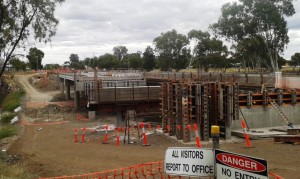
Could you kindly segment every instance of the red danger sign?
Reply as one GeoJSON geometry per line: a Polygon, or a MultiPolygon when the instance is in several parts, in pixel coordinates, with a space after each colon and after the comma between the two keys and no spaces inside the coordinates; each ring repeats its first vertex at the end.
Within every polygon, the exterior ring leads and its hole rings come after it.
{"type": "Polygon", "coordinates": [[[240,179],[244,178],[251,179],[267,179],[268,177],[268,172],[267,161],[262,159],[246,156],[225,151],[219,150],[215,150],[215,158],[217,174],[217,178],[236,179],[240,179]]]}
{"type": "Polygon", "coordinates": [[[239,169],[246,171],[255,172],[262,172],[266,170],[266,167],[262,164],[261,163],[251,159],[247,157],[245,157],[238,155],[225,153],[221,153],[216,155],[217,160],[226,165],[234,168],[239,169]]]}

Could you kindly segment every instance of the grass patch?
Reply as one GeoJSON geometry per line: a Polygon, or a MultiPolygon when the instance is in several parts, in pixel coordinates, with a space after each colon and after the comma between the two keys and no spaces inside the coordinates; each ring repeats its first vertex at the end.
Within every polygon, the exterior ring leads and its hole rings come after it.
{"type": "Polygon", "coordinates": [[[0,179],[7,179],[5,178],[14,179],[32,179],[37,178],[39,177],[28,172],[25,165],[24,164],[20,164],[8,165],[0,160],[0,179]]]}
{"type": "Polygon", "coordinates": [[[24,94],[24,92],[18,91],[14,92],[13,92],[9,94],[3,99],[2,106],[3,111],[11,111],[11,112],[21,104],[21,99],[24,94]]]}
{"type": "Polygon", "coordinates": [[[15,126],[10,125],[6,125],[0,128],[0,140],[4,138],[12,136],[16,134],[17,134],[17,130],[15,126]]]}

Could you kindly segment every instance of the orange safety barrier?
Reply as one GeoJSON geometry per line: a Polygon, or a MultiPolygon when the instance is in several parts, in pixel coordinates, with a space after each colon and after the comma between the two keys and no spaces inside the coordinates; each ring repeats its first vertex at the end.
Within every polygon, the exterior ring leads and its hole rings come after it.
{"type": "Polygon", "coordinates": [[[81,141],[82,143],[85,142],[85,132],[86,128],[82,128],[82,136],[81,141]]]}
{"type": "Polygon", "coordinates": [[[248,133],[247,134],[247,129],[246,124],[244,120],[242,120],[242,126],[244,133],[245,138],[247,146],[248,147],[250,148],[251,146],[251,144],[248,133]]]}
{"type": "MultiPolygon", "coordinates": [[[[97,172],[85,174],[68,176],[53,177],[45,178],[38,178],[41,179],[93,179],[106,179],[110,178],[115,179],[132,179],[153,178],[165,179],[180,178],[187,178],[189,177],[173,176],[167,175],[164,171],[164,161],[161,161],[157,162],[153,162],[137,165],[121,168],[113,170],[109,170],[101,172],[97,172]]],[[[269,172],[269,177],[272,178],[270,177],[277,179],[282,179],[284,178],[276,174],[269,172]]]]}
{"type": "Polygon", "coordinates": [[[284,178],[278,175],[271,172],[269,172],[269,179],[273,179],[271,178],[278,179],[284,179],[284,178]]]}
{"type": "Polygon", "coordinates": [[[116,128],[117,134],[116,142],[116,146],[119,146],[120,144],[120,133],[121,129],[120,128],[116,128]]]}
{"type": "Polygon", "coordinates": [[[102,143],[103,144],[109,144],[108,139],[108,125],[106,125],[105,128],[105,132],[104,139],[102,143]]]}
{"type": "Polygon", "coordinates": [[[146,132],[144,127],[144,123],[141,123],[142,131],[143,135],[142,133],[144,142],[143,146],[148,146],[151,144],[148,144],[147,139],[146,132]]]}
{"type": "Polygon", "coordinates": [[[170,176],[165,174],[164,172],[163,165],[163,161],[158,161],[160,162],[154,162],[143,164],[112,170],[105,171],[86,174],[69,176],[54,177],[48,178],[39,178],[42,179],[77,179],[81,178],[88,179],[104,179],[111,178],[115,179],[122,178],[130,179],[147,178],[158,178],[163,179],[180,178],[182,177],[174,176],[170,176]]]}
{"type": "Polygon", "coordinates": [[[201,147],[200,138],[198,132],[197,124],[195,122],[194,127],[195,136],[198,149],[199,148],[201,147]]]}

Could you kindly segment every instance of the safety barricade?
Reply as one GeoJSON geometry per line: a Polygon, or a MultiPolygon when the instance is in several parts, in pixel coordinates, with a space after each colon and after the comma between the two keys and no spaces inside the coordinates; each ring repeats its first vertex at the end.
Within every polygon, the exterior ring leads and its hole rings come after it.
{"type": "Polygon", "coordinates": [[[249,149],[251,146],[251,144],[247,130],[247,128],[246,124],[244,120],[242,120],[242,126],[244,133],[245,138],[247,146],[249,149]]]}
{"type": "MultiPolygon", "coordinates": [[[[186,179],[190,177],[177,176],[173,176],[167,175],[164,171],[164,161],[160,161],[158,162],[153,162],[137,165],[121,168],[113,170],[109,170],[101,172],[97,172],[79,175],[65,176],[54,177],[46,178],[38,178],[41,179],[93,179],[138,179],[153,178],[166,179],[170,179],[174,178],[175,179],[179,178],[182,179],[186,179]]],[[[284,178],[276,174],[269,172],[269,178],[272,179],[282,179],[284,178]]]]}
{"type": "Polygon", "coordinates": [[[269,179],[284,179],[284,178],[274,173],[270,172],[269,173],[269,179]]]}

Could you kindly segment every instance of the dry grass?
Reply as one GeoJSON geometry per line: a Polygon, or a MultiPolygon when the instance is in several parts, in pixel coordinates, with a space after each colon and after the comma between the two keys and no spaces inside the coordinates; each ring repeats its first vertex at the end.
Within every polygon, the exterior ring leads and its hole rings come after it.
{"type": "Polygon", "coordinates": [[[27,171],[25,164],[12,164],[14,165],[7,164],[2,161],[0,161],[0,179],[21,179],[19,178],[25,179],[29,179],[38,178],[37,176],[32,174],[27,171]]]}

